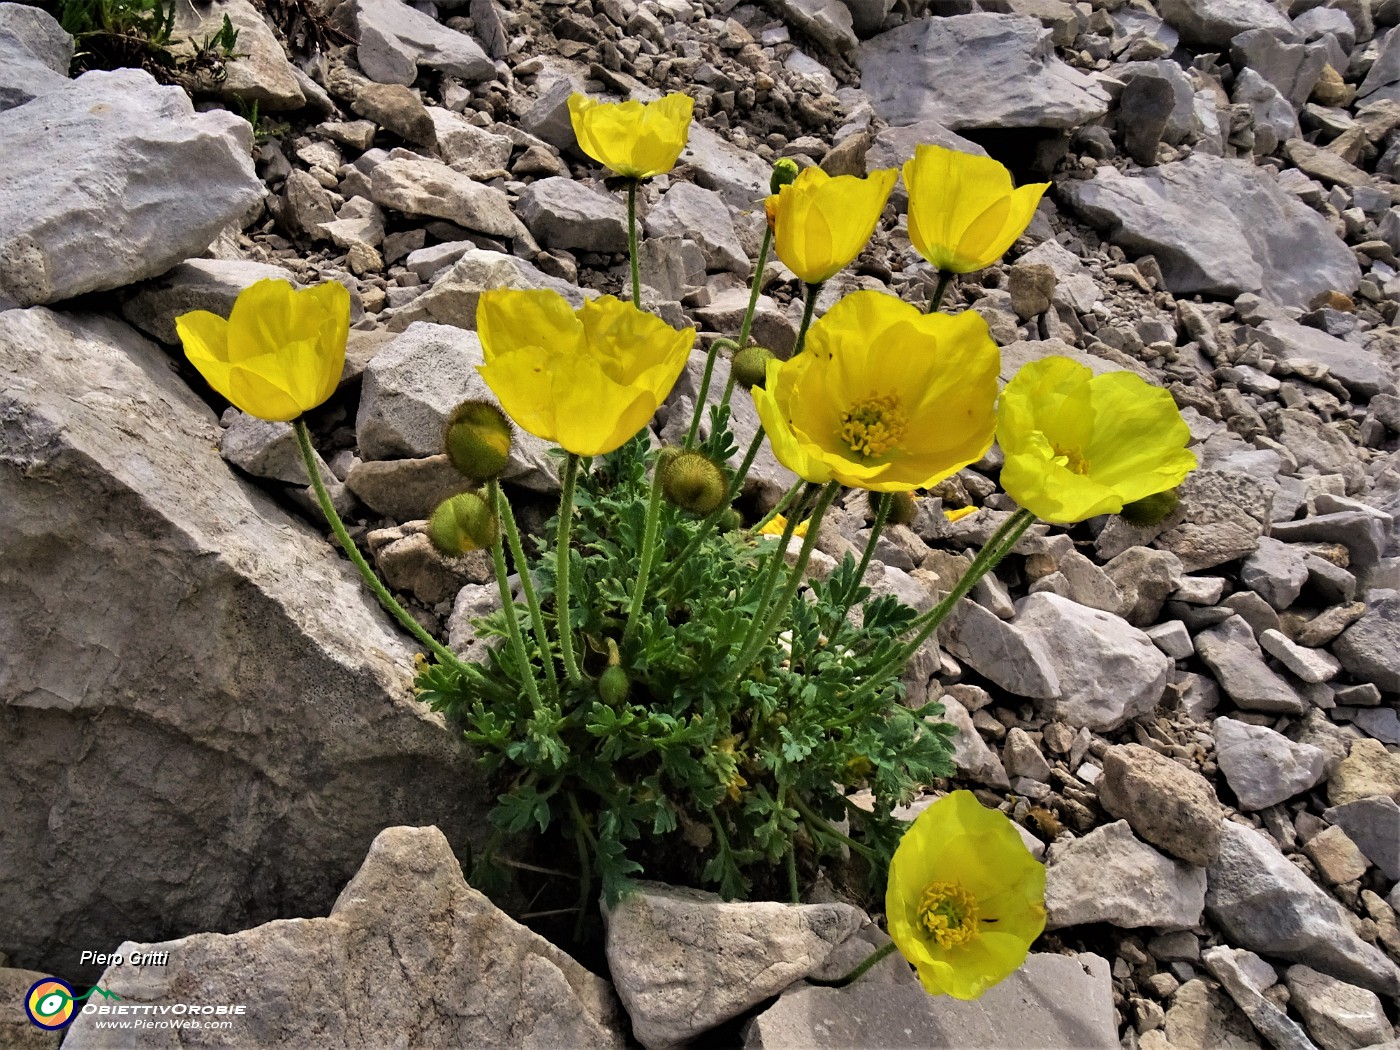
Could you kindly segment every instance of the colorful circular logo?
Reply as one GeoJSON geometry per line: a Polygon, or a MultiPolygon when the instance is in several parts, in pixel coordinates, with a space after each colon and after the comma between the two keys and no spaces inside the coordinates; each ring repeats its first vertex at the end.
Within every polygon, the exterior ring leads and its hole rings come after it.
{"type": "Polygon", "coordinates": [[[73,1020],[75,993],[69,984],[56,978],[44,978],[31,986],[25,998],[25,1009],[31,1023],[44,1030],[56,1030],[65,1027],[73,1020]]]}

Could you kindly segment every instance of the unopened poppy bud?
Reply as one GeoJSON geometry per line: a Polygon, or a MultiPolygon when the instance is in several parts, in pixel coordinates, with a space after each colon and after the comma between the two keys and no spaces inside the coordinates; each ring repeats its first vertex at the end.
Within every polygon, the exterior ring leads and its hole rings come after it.
{"type": "Polygon", "coordinates": [[[768,361],[774,360],[774,355],[762,346],[749,346],[734,356],[731,367],[736,382],[746,389],[765,386],[768,361]]]}
{"type": "Polygon", "coordinates": [[[658,462],[662,491],[671,502],[693,513],[707,515],[722,505],[727,494],[727,482],[721,469],[702,454],[693,450],[685,450],[664,464],[658,462]]]}
{"type": "Polygon", "coordinates": [[[1119,515],[1130,524],[1141,527],[1154,527],[1160,524],[1177,509],[1179,499],[1176,490],[1172,489],[1149,496],[1141,500],[1125,504],[1119,515]]]}
{"type": "Polygon", "coordinates": [[[742,526],[742,519],[738,511],[731,507],[725,510],[717,520],[715,527],[720,534],[736,531],[742,526]]]}
{"type": "Polygon", "coordinates": [[[796,180],[800,169],[796,162],[790,158],[781,158],[774,163],[770,181],[770,193],[777,194],[782,186],[791,184],[796,180]]]}
{"type": "Polygon", "coordinates": [[[916,502],[912,493],[907,491],[897,491],[889,494],[891,501],[887,517],[889,524],[909,526],[914,521],[917,511],[916,502]]]}
{"type": "Polygon", "coordinates": [[[608,665],[598,680],[598,690],[600,698],[610,706],[616,706],[626,701],[630,691],[630,683],[625,670],[621,667],[620,654],[615,640],[608,638],[607,643],[609,652],[608,665]]]}
{"type": "Polygon", "coordinates": [[[499,476],[507,464],[512,440],[512,426],[502,410],[488,400],[465,401],[455,409],[445,426],[444,441],[447,455],[455,468],[467,477],[477,480],[488,480],[499,476]]]}
{"type": "Polygon", "coordinates": [[[443,554],[454,557],[476,550],[487,549],[495,545],[499,537],[499,522],[486,500],[476,493],[462,493],[448,498],[435,509],[429,523],[428,534],[431,542],[443,554]]]}
{"type": "Polygon", "coordinates": [[[655,469],[659,472],[664,472],[674,460],[682,454],[685,450],[682,446],[665,446],[658,451],[655,463],[655,469]]]}

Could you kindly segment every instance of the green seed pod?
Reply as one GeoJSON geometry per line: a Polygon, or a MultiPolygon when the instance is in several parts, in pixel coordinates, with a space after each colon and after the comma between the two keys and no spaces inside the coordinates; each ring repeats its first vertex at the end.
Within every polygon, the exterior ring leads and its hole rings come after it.
{"type": "Polygon", "coordinates": [[[912,493],[905,491],[898,491],[890,494],[891,502],[887,518],[889,524],[909,526],[914,521],[917,511],[916,503],[912,493]]]}
{"type": "Polygon", "coordinates": [[[1144,527],[1153,527],[1158,525],[1176,510],[1179,500],[1176,489],[1171,489],[1125,505],[1119,513],[1122,518],[1135,526],[1144,527]]]}
{"type": "Polygon", "coordinates": [[[500,408],[488,401],[465,401],[455,409],[445,427],[444,442],[447,455],[455,468],[467,477],[477,480],[488,480],[499,476],[507,464],[513,433],[512,425],[500,408]]]}
{"type": "Polygon", "coordinates": [[[796,179],[800,170],[796,162],[789,158],[781,158],[774,163],[772,174],[770,178],[770,193],[777,194],[782,186],[792,184],[796,179]]]}
{"type": "Polygon", "coordinates": [[[708,515],[723,503],[727,494],[727,482],[723,471],[702,454],[694,450],[684,450],[664,464],[658,462],[662,491],[670,501],[686,510],[702,515],[708,515]]]}
{"type": "Polygon", "coordinates": [[[443,554],[454,557],[476,550],[488,549],[498,541],[500,533],[498,519],[482,496],[476,493],[462,493],[445,499],[434,511],[429,523],[428,535],[434,546],[443,554]]]}
{"type": "Polygon", "coordinates": [[[615,639],[607,638],[608,655],[608,665],[598,680],[598,690],[600,698],[610,706],[616,706],[626,701],[630,691],[630,684],[627,674],[621,666],[620,654],[615,639]]]}
{"type": "Polygon", "coordinates": [[[742,526],[742,519],[738,511],[731,507],[725,510],[716,521],[715,530],[720,533],[727,533],[736,531],[742,526]]]}
{"type": "Polygon", "coordinates": [[[765,388],[768,361],[774,360],[774,355],[768,349],[758,346],[749,346],[734,356],[731,367],[736,382],[746,389],[754,387],[765,388]]]}

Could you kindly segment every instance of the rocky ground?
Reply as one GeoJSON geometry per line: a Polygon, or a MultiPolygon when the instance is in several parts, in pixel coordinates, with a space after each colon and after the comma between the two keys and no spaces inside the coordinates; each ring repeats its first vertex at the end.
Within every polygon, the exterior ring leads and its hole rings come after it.
{"type": "MultiPolygon", "coordinates": [[[[44,972],[92,982],[78,951],[183,937],[178,970],[108,970],[104,981],[136,1001],[174,995],[182,977],[261,1004],[315,971],[316,1031],[338,1046],[381,1023],[431,1045],[672,1045],[710,1030],[709,1045],[1272,1047],[1393,1047],[1400,985],[1400,327],[1400,4],[1392,0],[1092,0],[623,0],[348,1],[328,6],[321,50],[273,4],[182,5],[176,37],[197,39],[228,16],[240,32],[236,56],[187,94],[134,69],[67,78],[74,44],[39,8],[0,3],[0,370],[1,801],[0,944],[7,1001],[44,972]],[[957,283],[948,302],[983,314],[1003,351],[1003,376],[1047,353],[1141,374],[1173,392],[1202,460],[1172,518],[1147,530],[1113,519],[1032,531],[909,670],[911,696],[939,695],[961,730],[957,782],[1013,815],[1048,862],[1048,930],[1025,970],[975,1005],[930,999],[892,962],[844,991],[802,981],[845,971],[883,936],[851,905],[817,896],[805,909],[727,905],[657,887],[609,919],[610,986],[464,885],[453,858],[484,842],[489,799],[460,743],[406,693],[411,650],[324,541],[289,427],[210,410],[212,397],[175,348],[173,316],[193,308],[226,312],[239,290],[264,275],[345,283],[355,308],[342,391],[311,418],[334,497],[384,575],[425,624],[465,652],[494,592],[486,559],[442,560],[425,540],[422,518],[461,482],[437,452],[442,419],[463,397],[486,396],[473,320],[478,292],[501,285],[558,289],[573,301],[624,287],[625,208],[574,144],[565,101],[573,90],[648,98],[677,89],[695,96],[697,121],[680,166],[644,191],[646,303],[709,340],[738,330],[771,161],[784,156],[841,174],[900,164],[920,141],[986,153],[1054,187],[1005,263],[957,283]],[[443,1004],[482,998],[472,1021],[443,1004]],[[258,102],[258,134],[235,112],[258,102]]],[[[1006,514],[995,453],[941,487],[941,505],[984,508],[952,526],[928,499],[914,525],[886,531],[869,579],[926,608],[1006,514]]],[[[822,296],[875,287],[923,302],[934,277],[908,243],[900,189],[869,249],[822,296]]],[[[513,452],[505,487],[529,524],[544,520],[559,484],[543,443],[525,437],[513,452]]],[[[765,274],[755,336],[783,355],[800,318],[799,283],[777,262],[765,274]]],[[[824,527],[814,573],[864,541],[867,507],[856,495],[824,527]]],[[[704,356],[699,351],[655,425],[669,439],[688,422],[704,356]]],[[[768,507],[793,479],[764,450],[746,491],[750,508],[768,507]]],[[[305,1018],[264,1009],[231,1045],[273,1045],[305,1018]]],[[[739,404],[736,431],[747,447],[757,416],[739,404]]],[[[37,1035],[3,1015],[0,1042],[37,1035]]],[[[104,1046],[83,1019],[67,1042],[104,1046]]]]}

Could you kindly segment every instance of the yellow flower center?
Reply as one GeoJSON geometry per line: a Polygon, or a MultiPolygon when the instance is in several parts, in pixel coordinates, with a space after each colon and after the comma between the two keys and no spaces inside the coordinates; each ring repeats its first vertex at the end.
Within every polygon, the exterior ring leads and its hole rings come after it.
{"type": "Polygon", "coordinates": [[[856,401],[842,416],[837,436],[860,457],[873,459],[881,457],[900,442],[907,428],[908,420],[897,393],[873,396],[856,401]]]}
{"type": "Polygon", "coordinates": [[[959,884],[951,882],[932,882],[925,887],[921,896],[918,911],[919,921],[942,949],[949,949],[963,944],[976,937],[979,931],[979,914],[977,899],[959,884]]]}
{"type": "Polygon", "coordinates": [[[1087,476],[1090,472],[1090,464],[1077,449],[1065,449],[1055,446],[1054,450],[1056,454],[1052,462],[1082,476],[1087,476]]]}

